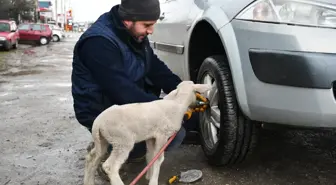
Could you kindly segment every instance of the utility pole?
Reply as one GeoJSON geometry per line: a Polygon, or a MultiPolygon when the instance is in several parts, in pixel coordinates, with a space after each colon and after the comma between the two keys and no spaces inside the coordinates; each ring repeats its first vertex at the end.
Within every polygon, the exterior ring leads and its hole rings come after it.
{"type": "Polygon", "coordinates": [[[39,7],[38,0],[33,1],[35,2],[35,6],[34,19],[36,20],[34,20],[37,24],[38,20],[39,15],[38,17],[39,12],[38,8],[39,10],[39,7]]]}
{"type": "Polygon", "coordinates": [[[64,21],[65,23],[64,16],[64,7],[63,3],[64,5],[64,0],[61,0],[61,16],[63,16],[63,21],[61,21],[62,23],[61,28],[65,29],[64,28],[64,21]]]}
{"type": "Polygon", "coordinates": [[[58,0],[55,0],[55,5],[56,19],[56,24],[58,27],[58,0]]]}
{"type": "Polygon", "coordinates": [[[64,8],[63,6],[64,12],[64,25],[68,24],[67,23],[66,17],[67,17],[66,3],[66,0],[62,0],[64,1],[63,4],[64,8]]]}

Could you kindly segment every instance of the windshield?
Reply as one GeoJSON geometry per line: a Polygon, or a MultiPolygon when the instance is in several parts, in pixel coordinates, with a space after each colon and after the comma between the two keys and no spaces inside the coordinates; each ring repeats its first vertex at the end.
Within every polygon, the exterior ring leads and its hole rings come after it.
{"type": "Polygon", "coordinates": [[[0,32],[10,32],[10,25],[7,23],[1,23],[0,21],[0,32]]]}

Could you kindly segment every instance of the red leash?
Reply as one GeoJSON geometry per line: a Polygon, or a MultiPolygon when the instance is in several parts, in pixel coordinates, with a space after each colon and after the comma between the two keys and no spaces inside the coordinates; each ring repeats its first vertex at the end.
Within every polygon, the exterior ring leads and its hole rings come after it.
{"type": "Polygon", "coordinates": [[[165,150],[168,146],[173,140],[176,137],[177,133],[177,132],[173,134],[167,142],[160,150],[156,155],[150,162],[141,172],[130,184],[131,185],[135,185],[148,170],[154,163],[165,150]]]}

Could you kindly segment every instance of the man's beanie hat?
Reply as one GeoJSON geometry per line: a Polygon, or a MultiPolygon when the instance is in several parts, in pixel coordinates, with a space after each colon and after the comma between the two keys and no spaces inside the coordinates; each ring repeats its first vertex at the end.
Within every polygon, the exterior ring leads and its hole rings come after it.
{"type": "Polygon", "coordinates": [[[125,20],[134,21],[145,21],[158,20],[160,15],[160,5],[159,0],[121,0],[121,3],[118,11],[121,18],[121,19],[125,20]]]}

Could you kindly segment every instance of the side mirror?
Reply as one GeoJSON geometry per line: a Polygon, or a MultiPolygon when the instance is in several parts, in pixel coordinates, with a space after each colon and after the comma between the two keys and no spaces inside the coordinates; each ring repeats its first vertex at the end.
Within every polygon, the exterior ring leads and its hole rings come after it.
{"type": "Polygon", "coordinates": [[[160,15],[159,20],[163,20],[165,17],[165,13],[164,12],[160,15]]]}

